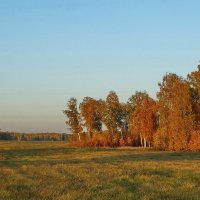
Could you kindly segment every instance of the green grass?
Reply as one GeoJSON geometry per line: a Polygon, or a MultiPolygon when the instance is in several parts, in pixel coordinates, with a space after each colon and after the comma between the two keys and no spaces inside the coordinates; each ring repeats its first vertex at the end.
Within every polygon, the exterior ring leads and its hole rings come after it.
{"type": "Polygon", "coordinates": [[[178,152],[158,152],[136,148],[113,149],[107,148],[95,149],[97,148],[70,148],[66,143],[60,142],[12,142],[0,142],[0,199],[3,200],[44,200],[51,199],[55,200],[86,199],[104,199],[117,199],[146,200],[150,199],[154,200],[163,199],[175,200],[194,199],[200,199],[200,153],[178,152]]]}

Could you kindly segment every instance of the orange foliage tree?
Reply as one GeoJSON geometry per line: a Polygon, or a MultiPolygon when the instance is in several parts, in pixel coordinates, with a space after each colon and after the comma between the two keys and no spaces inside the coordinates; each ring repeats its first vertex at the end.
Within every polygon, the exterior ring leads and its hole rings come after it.
{"type": "Polygon", "coordinates": [[[200,66],[199,64],[197,71],[195,71],[188,75],[188,81],[190,85],[191,91],[191,97],[193,109],[194,114],[195,118],[195,128],[199,130],[200,130],[200,66]]]}
{"type": "Polygon", "coordinates": [[[159,125],[159,129],[155,137],[155,145],[158,146],[160,145],[160,148],[166,148],[172,150],[183,150],[187,149],[187,145],[190,138],[190,135],[193,128],[193,116],[191,100],[190,95],[190,88],[188,83],[183,78],[179,77],[175,74],[168,74],[163,77],[163,82],[159,84],[160,90],[157,96],[158,98],[158,103],[159,125]]]}
{"type": "Polygon", "coordinates": [[[132,130],[133,134],[140,137],[141,145],[142,146],[146,147],[148,142],[149,147],[150,146],[151,146],[153,142],[153,134],[155,133],[156,127],[156,121],[155,112],[156,102],[151,98],[150,98],[146,92],[137,92],[135,96],[131,96],[133,97],[129,100],[129,104],[132,101],[133,104],[135,104],[133,112],[129,121],[130,122],[130,126],[132,130]]]}
{"type": "Polygon", "coordinates": [[[100,132],[102,129],[102,123],[100,117],[100,115],[98,111],[99,102],[98,101],[94,99],[89,97],[85,97],[79,107],[80,107],[81,114],[84,119],[85,123],[85,125],[87,129],[89,136],[89,138],[92,138],[92,132],[100,132]]]}

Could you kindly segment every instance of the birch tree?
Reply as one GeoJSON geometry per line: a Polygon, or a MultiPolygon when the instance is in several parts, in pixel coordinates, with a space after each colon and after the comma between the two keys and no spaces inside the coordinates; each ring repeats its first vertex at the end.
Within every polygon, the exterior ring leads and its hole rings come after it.
{"type": "Polygon", "coordinates": [[[81,141],[81,137],[80,134],[83,129],[82,129],[80,113],[78,112],[77,105],[77,100],[75,98],[71,98],[68,102],[67,105],[67,109],[62,112],[67,116],[67,120],[66,123],[71,129],[73,134],[76,135],[77,133],[79,141],[81,141]]]}

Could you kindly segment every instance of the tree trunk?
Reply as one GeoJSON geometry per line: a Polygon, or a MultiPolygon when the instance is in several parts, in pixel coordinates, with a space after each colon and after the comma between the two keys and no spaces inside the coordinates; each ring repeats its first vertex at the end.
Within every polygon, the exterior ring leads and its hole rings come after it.
{"type": "Polygon", "coordinates": [[[151,142],[149,142],[149,149],[151,146],[151,142]]]}
{"type": "Polygon", "coordinates": [[[21,140],[21,135],[17,135],[19,136],[17,138],[19,143],[21,140]]]}
{"type": "Polygon", "coordinates": [[[143,148],[143,139],[141,135],[140,134],[141,145],[143,148]]]}
{"type": "Polygon", "coordinates": [[[91,132],[91,128],[89,128],[88,131],[88,138],[91,139],[92,139],[91,132]]]}
{"type": "Polygon", "coordinates": [[[144,140],[144,148],[146,148],[147,144],[145,137],[144,140]]]}
{"type": "Polygon", "coordinates": [[[120,132],[121,134],[121,139],[123,139],[123,137],[122,128],[120,132]]]}
{"type": "Polygon", "coordinates": [[[80,143],[81,141],[80,132],[79,134],[78,132],[78,136],[80,143]]]}

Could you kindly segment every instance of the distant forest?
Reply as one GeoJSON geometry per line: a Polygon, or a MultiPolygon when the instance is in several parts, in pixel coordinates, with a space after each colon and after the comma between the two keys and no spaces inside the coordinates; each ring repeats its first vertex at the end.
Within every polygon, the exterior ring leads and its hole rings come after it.
{"type": "Polygon", "coordinates": [[[0,140],[9,140],[26,141],[69,141],[71,136],[71,135],[63,133],[24,133],[6,132],[0,131],[0,140]]]}
{"type": "Polygon", "coordinates": [[[137,92],[130,97],[126,103],[120,103],[116,92],[112,91],[108,93],[106,100],[99,99],[99,100],[89,97],[85,97],[81,103],[77,106],[77,98],[71,98],[68,102],[66,108],[63,112],[67,117],[66,125],[70,127],[73,134],[72,140],[72,144],[78,146],[87,146],[104,147],[108,146],[112,147],[123,146],[134,146],[151,147],[162,150],[167,150],[186,151],[184,150],[200,151],[200,68],[200,64],[196,71],[189,73],[186,78],[181,77],[173,73],[167,73],[159,84],[159,89],[156,100],[150,97],[147,92],[137,92]]]}

